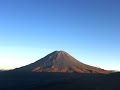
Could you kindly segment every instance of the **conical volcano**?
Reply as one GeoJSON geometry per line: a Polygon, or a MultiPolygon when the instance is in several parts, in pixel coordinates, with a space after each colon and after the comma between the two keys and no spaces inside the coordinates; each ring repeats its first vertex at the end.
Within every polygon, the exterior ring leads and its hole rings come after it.
{"type": "Polygon", "coordinates": [[[109,73],[109,71],[95,67],[87,65],[81,62],[80,62],[66,52],[64,51],[54,51],[43,58],[33,63],[26,66],[21,67],[14,70],[20,71],[24,71],[37,72],[71,72],[86,73],[109,73]]]}

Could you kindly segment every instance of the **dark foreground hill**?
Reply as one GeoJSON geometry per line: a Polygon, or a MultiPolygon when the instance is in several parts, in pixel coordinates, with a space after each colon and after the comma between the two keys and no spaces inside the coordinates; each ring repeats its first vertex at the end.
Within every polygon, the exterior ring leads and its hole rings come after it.
{"type": "Polygon", "coordinates": [[[6,72],[0,72],[0,90],[120,90],[120,73],[106,74],[102,74],[84,73],[52,73],[48,72],[44,73],[26,72],[22,72],[8,71],[6,72]]]}
{"type": "Polygon", "coordinates": [[[101,73],[106,74],[111,72],[100,68],[98,68],[93,66],[87,65],[81,62],[80,62],[73,57],[69,54],[64,51],[54,51],[43,58],[33,63],[20,68],[15,69],[15,71],[19,71],[30,72],[70,72],[85,73],[101,73]]]}

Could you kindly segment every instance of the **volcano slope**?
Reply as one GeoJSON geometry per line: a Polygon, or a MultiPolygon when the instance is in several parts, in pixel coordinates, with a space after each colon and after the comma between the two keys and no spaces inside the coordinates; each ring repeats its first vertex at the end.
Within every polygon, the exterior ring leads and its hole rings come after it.
{"type": "Polygon", "coordinates": [[[85,63],[80,62],[66,52],[64,51],[54,51],[43,58],[33,63],[23,67],[16,69],[18,71],[35,72],[70,72],[85,73],[101,73],[106,74],[110,72],[106,70],[104,70],[99,68],[84,64],[85,63]]]}

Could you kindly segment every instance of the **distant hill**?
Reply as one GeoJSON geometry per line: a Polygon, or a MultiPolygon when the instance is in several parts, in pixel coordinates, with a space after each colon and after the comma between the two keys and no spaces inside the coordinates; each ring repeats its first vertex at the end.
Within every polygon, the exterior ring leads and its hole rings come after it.
{"type": "Polygon", "coordinates": [[[0,72],[4,71],[8,71],[6,70],[0,69],[0,72]]]}
{"type": "Polygon", "coordinates": [[[54,51],[43,58],[33,63],[26,66],[25,66],[15,69],[15,71],[19,71],[34,72],[67,72],[71,73],[69,72],[85,73],[101,73],[106,74],[111,72],[100,68],[99,68],[84,64],[85,63],[80,62],[73,57],[71,55],[64,51],[54,51]]]}

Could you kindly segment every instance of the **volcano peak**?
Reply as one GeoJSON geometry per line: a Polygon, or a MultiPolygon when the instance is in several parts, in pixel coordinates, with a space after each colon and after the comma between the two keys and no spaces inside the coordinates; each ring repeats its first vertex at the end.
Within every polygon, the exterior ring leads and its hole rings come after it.
{"type": "Polygon", "coordinates": [[[63,54],[69,54],[65,51],[61,50],[57,51],[57,50],[52,53],[63,54]]]}

